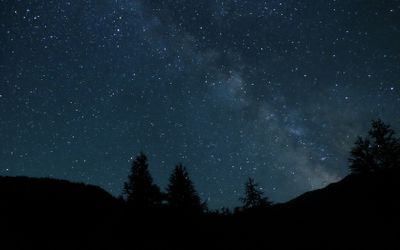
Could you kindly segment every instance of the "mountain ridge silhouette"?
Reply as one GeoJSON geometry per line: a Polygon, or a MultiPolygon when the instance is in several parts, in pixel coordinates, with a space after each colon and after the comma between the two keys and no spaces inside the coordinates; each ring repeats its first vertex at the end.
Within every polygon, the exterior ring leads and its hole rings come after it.
{"type": "Polygon", "coordinates": [[[300,246],[306,246],[312,249],[338,249],[369,249],[373,248],[386,249],[395,249],[400,246],[398,229],[400,205],[397,200],[400,189],[399,175],[396,170],[364,175],[350,175],[338,182],[330,184],[324,188],[307,192],[285,203],[278,204],[266,209],[255,209],[228,215],[220,214],[206,214],[202,217],[190,218],[172,212],[165,206],[149,211],[133,211],[122,199],[117,199],[100,187],[47,178],[11,177],[0,177],[0,244],[3,249],[21,249],[37,246],[49,248],[77,249],[122,249],[129,246],[150,249],[187,249],[187,247],[203,247],[223,249],[263,248],[273,247],[281,249],[287,249],[300,246]],[[179,240],[174,238],[176,234],[183,235],[179,240]]]}
{"type": "Polygon", "coordinates": [[[307,192],[283,204],[277,204],[274,208],[278,218],[285,222],[290,231],[299,242],[312,242],[307,245],[317,248],[318,244],[325,244],[330,242],[330,249],[397,249],[400,245],[399,237],[400,205],[398,199],[400,191],[399,174],[397,170],[389,170],[384,172],[361,175],[351,174],[340,181],[330,184],[324,188],[307,192]]]}

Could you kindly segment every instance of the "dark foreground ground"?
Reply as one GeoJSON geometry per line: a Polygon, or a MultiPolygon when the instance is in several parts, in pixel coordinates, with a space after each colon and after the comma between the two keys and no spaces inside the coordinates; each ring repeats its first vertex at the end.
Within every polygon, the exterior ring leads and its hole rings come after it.
{"type": "Polygon", "coordinates": [[[252,209],[235,213],[218,213],[194,214],[189,211],[176,211],[164,206],[144,211],[136,210],[130,207],[122,200],[116,199],[99,187],[59,180],[18,177],[0,177],[0,249],[173,249],[293,249],[297,248],[320,249],[400,249],[399,215],[400,211],[399,194],[400,189],[399,174],[392,172],[362,176],[349,176],[337,183],[332,184],[323,189],[306,193],[292,201],[267,208],[252,209]]]}

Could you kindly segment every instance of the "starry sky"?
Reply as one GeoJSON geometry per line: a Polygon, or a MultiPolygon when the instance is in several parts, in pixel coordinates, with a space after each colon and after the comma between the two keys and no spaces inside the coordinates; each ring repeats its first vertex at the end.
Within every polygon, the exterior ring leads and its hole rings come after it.
{"type": "Polygon", "coordinates": [[[238,198],[244,195],[244,183],[248,177],[253,177],[268,198],[275,202],[285,202],[303,193],[338,181],[349,174],[347,158],[357,135],[366,135],[372,119],[381,119],[399,132],[400,84],[400,0],[313,0],[295,1],[193,0],[165,1],[126,0],[2,1],[0,8],[0,175],[9,176],[51,177],[101,186],[115,196],[122,195],[123,182],[127,180],[132,161],[141,150],[148,156],[151,176],[164,191],[174,166],[180,162],[186,167],[202,200],[208,200],[209,208],[231,207],[240,205],[238,198]]]}

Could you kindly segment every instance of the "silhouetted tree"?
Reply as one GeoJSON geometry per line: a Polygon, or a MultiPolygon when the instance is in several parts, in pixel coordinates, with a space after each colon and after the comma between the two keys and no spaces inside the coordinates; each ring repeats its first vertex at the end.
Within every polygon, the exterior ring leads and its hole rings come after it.
{"type": "Polygon", "coordinates": [[[351,156],[348,160],[351,164],[349,167],[353,173],[370,173],[391,168],[399,164],[400,148],[400,140],[394,137],[395,132],[389,126],[379,119],[377,120],[372,120],[372,127],[368,133],[371,139],[367,138],[364,139],[359,136],[350,152],[351,156]]]}
{"type": "Polygon", "coordinates": [[[127,194],[127,201],[136,206],[141,208],[148,207],[159,204],[161,204],[162,199],[162,195],[160,189],[157,185],[153,183],[153,180],[148,170],[147,157],[142,151],[132,163],[131,173],[128,177],[129,181],[124,183],[124,193],[127,194]]]}
{"type": "Polygon", "coordinates": [[[172,173],[169,179],[169,183],[167,189],[167,198],[168,204],[172,207],[182,210],[201,211],[203,210],[203,204],[201,204],[198,194],[195,189],[193,184],[189,177],[189,176],[185,166],[184,168],[180,162],[175,168],[172,173]]]}
{"type": "Polygon", "coordinates": [[[347,160],[352,163],[349,167],[352,172],[355,173],[368,173],[374,171],[377,167],[374,161],[373,152],[371,144],[369,139],[368,138],[364,139],[360,136],[358,136],[354,146],[351,150],[350,155],[351,153],[351,157],[347,160]]]}
{"type": "Polygon", "coordinates": [[[245,183],[245,197],[239,198],[239,199],[243,204],[243,208],[245,209],[264,206],[266,207],[272,205],[272,202],[268,201],[268,197],[263,197],[261,196],[265,193],[255,188],[258,186],[258,183],[255,183],[253,179],[249,177],[248,181],[246,182],[245,183]]]}

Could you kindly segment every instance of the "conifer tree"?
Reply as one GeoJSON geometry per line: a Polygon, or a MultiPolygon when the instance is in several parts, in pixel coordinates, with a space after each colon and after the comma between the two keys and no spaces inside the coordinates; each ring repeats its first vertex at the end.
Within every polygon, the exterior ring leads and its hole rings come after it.
{"type": "Polygon", "coordinates": [[[360,136],[358,136],[354,146],[351,150],[351,157],[347,160],[352,163],[349,167],[352,172],[355,173],[367,173],[371,172],[375,169],[377,169],[377,167],[374,161],[372,147],[369,139],[368,138],[364,139],[360,136]]]}
{"type": "Polygon", "coordinates": [[[246,182],[245,183],[245,197],[239,199],[243,204],[243,208],[245,209],[264,206],[266,207],[272,205],[272,202],[268,201],[268,197],[262,197],[263,195],[265,193],[255,188],[258,186],[258,183],[255,183],[253,179],[249,177],[248,181],[246,182]]]}
{"type": "Polygon", "coordinates": [[[368,133],[371,139],[367,138],[358,137],[353,148],[352,147],[350,154],[352,156],[347,159],[351,164],[348,168],[354,173],[370,173],[392,168],[398,166],[400,162],[400,140],[394,137],[395,132],[389,126],[378,119],[372,121],[372,127],[368,133]]]}
{"type": "Polygon", "coordinates": [[[161,203],[161,194],[160,189],[157,185],[153,183],[153,179],[150,174],[148,169],[147,156],[142,152],[135,158],[137,159],[132,162],[131,173],[128,177],[128,182],[124,182],[124,192],[127,196],[127,201],[137,207],[141,208],[150,207],[161,203]]]}
{"type": "Polygon", "coordinates": [[[182,210],[198,211],[202,211],[202,205],[200,201],[200,198],[194,187],[194,185],[190,179],[185,166],[184,168],[180,162],[175,168],[172,173],[169,179],[169,183],[167,189],[167,199],[168,203],[171,207],[176,208],[182,210]]]}

